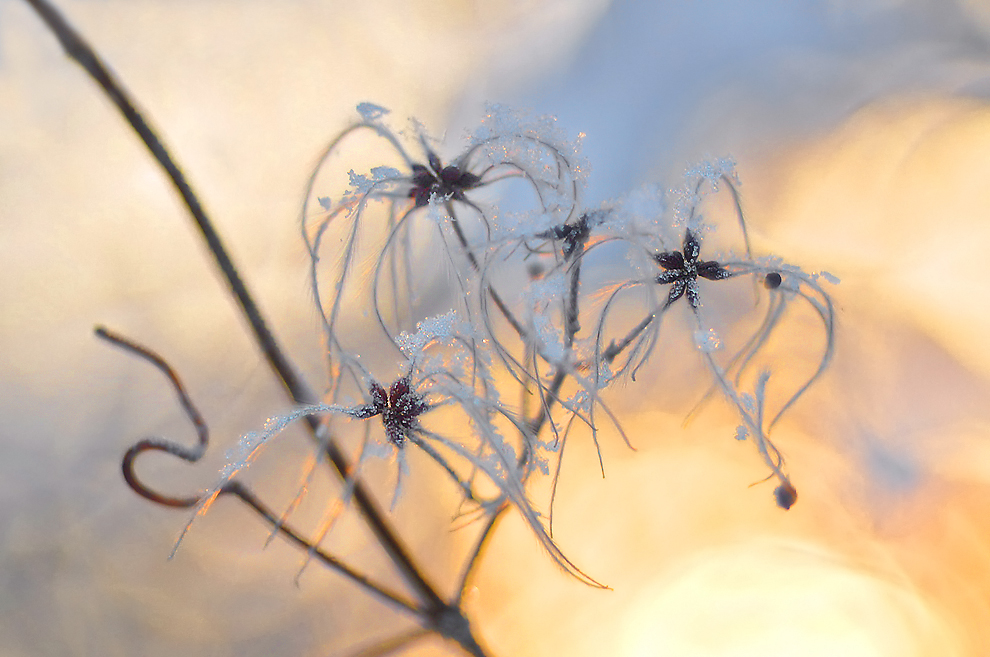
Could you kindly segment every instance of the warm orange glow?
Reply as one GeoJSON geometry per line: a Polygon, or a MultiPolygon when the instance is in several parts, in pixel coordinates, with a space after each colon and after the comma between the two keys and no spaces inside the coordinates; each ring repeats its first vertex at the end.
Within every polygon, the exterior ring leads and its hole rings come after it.
{"type": "Polygon", "coordinates": [[[524,531],[505,530],[479,594],[481,608],[504,621],[494,625],[504,653],[525,655],[760,656],[768,654],[894,656],[979,655],[990,642],[990,531],[985,512],[990,468],[986,445],[990,431],[983,418],[987,389],[990,282],[980,256],[990,242],[987,195],[990,168],[984,157],[990,112],[973,102],[909,99],[866,107],[830,136],[794,146],[743,180],[760,247],[836,273],[843,282],[833,290],[841,314],[838,355],[830,373],[774,432],[802,496],[786,514],[773,506],[769,485],[747,486],[764,475],[754,455],[732,440],[734,421],[711,403],[683,430],[679,422],[690,406],[658,413],[646,409],[664,399],[664,390],[637,390],[643,381],[620,394],[623,410],[633,414],[626,427],[640,453],[625,454],[618,439],[605,439],[607,479],[600,480],[592,447],[572,441],[555,512],[556,537],[580,565],[615,589],[606,593],[580,590],[551,569],[531,567],[539,556],[511,542],[526,542],[524,531]],[[507,582],[504,564],[518,563],[507,582]]]}
{"type": "MultiPolygon", "coordinates": [[[[766,470],[750,445],[733,440],[738,422],[716,396],[683,423],[711,382],[678,318],[670,317],[662,366],[606,393],[637,453],[603,422],[604,481],[590,436],[578,428],[570,438],[554,509],[554,536],[569,559],[612,591],[592,590],[559,571],[539,548],[530,529],[510,513],[499,528],[467,602],[477,631],[499,656],[732,657],[983,657],[990,653],[990,274],[990,104],[976,99],[897,94],[867,103],[838,125],[738,163],[754,250],[837,275],[838,345],[832,367],[773,431],[800,496],[790,512],[776,508],[766,470]]],[[[3,502],[0,529],[0,637],[17,643],[10,654],[242,654],[318,655],[369,643],[407,620],[317,566],[293,583],[305,556],[277,539],[263,551],[268,527],[226,498],[195,524],[172,563],[165,560],[186,518],[138,501],[121,481],[119,457],[135,438],[155,434],[185,440],[190,432],[158,375],[93,341],[92,325],[105,322],[160,348],[183,375],[211,425],[216,448],[194,469],[148,458],[143,474],[178,494],[211,486],[227,446],[287,408],[168,185],[109,106],[21,3],[0,3],[0,269],[0,382],[3,386],[3,502]]],[[[297,227],[301,190],[320,147],[353,118],[354,104],[369,99],[393,108],[397,125],[413,114],[456,143],[458,105],[474,107],[475,96],[511,87],[499,67],[533,78],[552,67],[606,2],[588,0],[559,26],[568,3],[501,2],[431,1],[260,3],[89,2],[63,1],[140,99],[202,194],[276,331],[319,389],[325,360],[297,227]]],[[[301,483],[296,476],[313,448],[290,431],[249,473],[301,525],[329,531],[331,547],[369,572],[393,574],[359,520],[339,505],[340,484],[321,469],[301,483]]],[[[454,580],[477,525],[450,519],[459,498],[451,483],[411,479],[393,517],[442,587],[454,580]]],[[[807,377],[822,349],[815,317],[796,317],[767,353],[783,389],[807,377]]],[[[381,459],[361,470],[386,507],[395,485],[396,463],[381,459]]],[[[532,499],[545,511],[550,487],[535,486],[532,499]]],[[[437,643],[426,643],[408,655],[437,655],[437,643]]],[[[987,17],[978,0],[965,0],[973,16],[987,17]]],[[[336,174],[367,164],[358,156],[336,174]]],[[[413,452],[410,469],[430,464],[413,452]]]]}

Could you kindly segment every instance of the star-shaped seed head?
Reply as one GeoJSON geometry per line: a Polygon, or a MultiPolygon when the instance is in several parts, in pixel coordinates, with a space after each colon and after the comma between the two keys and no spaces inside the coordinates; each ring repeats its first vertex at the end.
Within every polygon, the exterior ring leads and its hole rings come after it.
{"type": "Polygon", "coordinates": [[[576,251],[579,247],[583,246],[589,237],[591,228],[588,215],[584,214],[576,222],[562,224],[542,233],[537,234],[537,237],[548,239],[553,239],[562,242],[562,251],[565,258],[570,258],[576,251]]]}
{"type": "Polygon", "coordinates": [[[721,280],[729,277],[733,274],[714,261],[700,261],[700,242],[697,237],[691,230],[686,230],[682,251],[666,251],[655,254],[654,258],[663,270],[656,276],[657,284],[672,285],[664,308],[668,307],[686,293],[689,304],[696,310],[700,307],[700,297],[697,282],[698,276],[710,280],[721,280]]]}
{"type": "Polygon", "coordinates": [[[419,416],[431,408],[421,394],[411,388],[409,377],[405,376],[396,380],[387,391],[378,382],[372,382],[369,387],[370,403],[356,407],[348,414],[359,419],[366,419],[380,415],[388,440],[400,448],[410,433],[415,427],[419,416]]]}
{"type": "Polygon", "coordinates": [[[435,195],[438,199],[462,198],[465,191],[477,186],[480,180],[478,176],[467,171],[462,171],[458,166],[452,165],[444,166],[438,156],[430,150],[428,154],[429,167],[421,164],[413,164],[411,180],[413,186],[407,195],[414,199],[416,208],[426,206],[435,195]]]}

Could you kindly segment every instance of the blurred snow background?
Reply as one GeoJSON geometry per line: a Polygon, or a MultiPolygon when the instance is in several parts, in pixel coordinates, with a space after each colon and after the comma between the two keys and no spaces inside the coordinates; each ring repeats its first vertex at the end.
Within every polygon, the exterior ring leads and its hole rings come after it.
{"type": "MultiPolygon", "coordinates": [[[[668,403],[631,386],[623,405],[639,454],[606,444],[607,480],[597,479],[594,453],[576,451],[565,472],[554,522],[565,552],[615,592],[590,591],[558,574],[511,521],[499,533],[471,604],[481,633],[499,655],[751,655],[981,655],[990,643],[990,531],[984,511],[990,490],[990,283],[983,266],[990,243],[990,105],[990,6],[979,0],[540,2],[534,0],[326,2],[67,0],[59,4],[120,75],[162,133],[214,217],[277,332],[318,381],[319,346],[295,221],[309,167],[327,139],[351,120],[354,104],[370,99],[455,140],[489,100],[557,115],[569,133],[582,132],[593,168],[587,201],[594,204],[646,182],[677,184],[680,170],[706,156],[735,156],[757,250],[838,275],[839,351],[831,372],[776,433],[802,497],[788,514],[773,507],[756,458],[732,440],[732,424],[716,411],[680,428],[691,399],[668,403]]],[[[229,442],[284,406],[170,189],[127,126],[20,0],[0,0],[0,516],[0,655],[333,655],[403,626],[372,601],[312,567],[294,587],[299,556],[277,543],[262,551],[266,529],[232,502],[198,523],[172,563],[165,559],[186,516],[150,505],[126,490],[118,459],[142,435],[191,436],[158,372],[95,341],[91,327],[101,322],[158,349],[179,369],[217,437],[212,462],[193,468],[148,458],[141,472],[179,492],[208,485],[229,442]]],[[[409,506],[400,520],[442,581],[458,557],[443,516],[409,506]]],[[[338,549],[367,561],[357,527],[338,549]]],[[[287,462],[306,450],[302,440],[284,447],[287,462]]]]}

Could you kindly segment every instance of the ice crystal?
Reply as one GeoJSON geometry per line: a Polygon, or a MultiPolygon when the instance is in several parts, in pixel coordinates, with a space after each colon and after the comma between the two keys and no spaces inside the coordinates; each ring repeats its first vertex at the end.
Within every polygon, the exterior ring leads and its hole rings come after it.
{"type": "Polygon", "coordinates": [[[403,178],[402,174],[397,170],[391,167],[385,166],[378,166],[371,169],[370,176],[356,173],[353,169],[348,171],[349,183],[352,189],[352,193],[363,195],[368,194],[374,188],[384,182],[389,182],[399,180],[403,178]]]}
{"type": "Polygon", "coordinates": [[[838,277],[834,275],[827,271],[822,270],[818,273],[820,277],[830,284],[835,285],[839,285],[841,281],[838,277]]]}
{"type": "Polygon", "coordinates": [[[415,334],[404,332],[397,337],[396,342],[405,355],[410,358],[423,351],[427,344],[435,340],[442,340],[450,337],[455,334],[457,327],[457,313],[452,310],[444,314],[422,320],[417,325],[415,334]]]}
{"type": "Polygon", "coordinates": [[[390,113],[390,110],[375,104],[368,102],[361,102],[356,107],[357,111],[365,121],[371,123],[390,113]]]}
{"type": "Polygon", "coordinates": [[[710,353],[718,350],[721,346],[721,341],[718,335],[712,327],[708,329],[700,329],[694,332],[694,341],[697,348],[703,352],[710,353]]]}

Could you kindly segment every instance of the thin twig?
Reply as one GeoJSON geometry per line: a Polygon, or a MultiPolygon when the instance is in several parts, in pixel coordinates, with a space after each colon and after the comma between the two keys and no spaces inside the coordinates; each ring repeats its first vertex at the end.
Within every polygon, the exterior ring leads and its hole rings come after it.
{"type": "Polygon", "coordinates": [[[430,631],[424,628],[414,628],[414,629],[373,645],[351,654],[350,657],[384,657],[404,649],[413,643],[424,638],[430,634],[430,631]]]}
{"type": "Polygon", "coordinates": [[[135,471],[135,459],[144,451],[161,451],[171,454],[191,463],[199,461],[205,453],[209,442],[209,430],[204,418],[193,403],[177,374],[163,358],[153,351],[103,327],[96,327],[95,332],[96,336],[118,346],[151,363],[166,375],[179,399],[185,413],[196,430],[198,441],[194,447],[189,447],[160,438],[148,438],[140,441],[126,451],[121,464],[123,477],[130,488],[143,497],[158,504],[175,508],[190,508],[199,502],[201,496],[176,497],[159,493],[140,480],[135,471]]]}
{"type": "Polygon", "coordinates": [[[408,612],[420,619],[426,614],[422,608],[402,595],[372,580],[310,542],[280,519],[266,506],[241,482],[233,481],[227,483],[220,492],[236,496],[268,522],[272,529],[316,557],[327,566],[363,588],[368,592],[397,608],[408,612]]]}
{"type": "MultiPolygon", "coordinates": [[[[504,513],[509,508],[509,504],[504,504],[494,511],[478,536],[460,577],[456,596],[456,604],[460,603],[473,577],[474,572],[480,563],[491,536],[504,513]]],[[[563,368],[558,368],[543,397],[544,401],[540,406],[538,413],[527,425],[532,436],[538,436],[549,417],[552,405],[559,400],[558,395],[566,377],[566,373],[563,368]]],[[[579,327],[578,321],[579,309],[577,304],[581,270],[579,266],[580,257],[571,270],[569,305],[565,310],[566,319],[565,326],[565,344],[572,346],[579,327]]],[[[527,453],[525,449],[520,458],[527,458],[527,453]]]]}
{"type": "MultiPolygon", "coordinates": [[[[123,475],[129,486],[140,495],[159,504],[176,508],[192,508],[202,500],[202,494],[181,498],[161,494],[143,483],[134,471],[134,463],[138,454],[150,450],[164,451],[190,462],[195,462],[202,458],[209,444],[209,431],[205,419],[196,407],[177,374],[164,358],[154,351],[103,327],[96,327],[95,335],[151,363],[166,375],[179,399],[186,416],[195,427],[198,437],[197,446],[190,448],[167,440],[155,438],[140,441],[127,451],[122,461],[123,475]]],[[[239,482],[229,482],[221,489],[220,494],[234,494],[268,521],[277,532],[316,555],[323,563],[383,600],[416,616],[422,615],[422,610],[402,596],[375,582],[319,548],[287,526],[279,519],[245,486],[239,482]]]]}
{"type": "MultiPolygon", "coordinates": [[[[299,375],[279,346],[226,250],[219,236],[194,192],[156,133],[144,118],[121,83],[110,72],[102,60],[88,44],[69,24],[58,10],[46,0],[27,0],[58,39],[67,55],[78,63],[102,88],[140,137],[155,159],[165,171],[189,210],[207,245],[208,249],[222,273],[246,318],[260,349],[294,401],[300,404],[314,403],[316,396],[299,375]]],[[[434,586],[430,584],[366,489],[358,483],[354,493],[355,503],[395,566],[423,600],[427,614],[438,614],[447,608],[434,586]]],[[[324,440],[331,463],[342,478],[351,470],[348,460],[333,440],[324,440]]],[[[318,438],[327,431],[317,418],[307,417],[307,423],[318,438]]],[[[471,653],[478,644],[470,637],[469,645],[461,644],[471,653]]]]}
{"type": "Polygon", "coordinates": [[[316,397],[291,365],[268,328],[258,308],[195,193],[157,134],[145,119],[124,87],[113,75],[102,60],[88,44],[47,0],[25,0],[34,8],[58,39],[67,55],[78,63],[101,87],[109,99],[114,103],[166,173],[188,209],[207,244],[209,250],[246,317],[259,346],[285,386],[297,403],[314,403],[316,397]]]}
{"type": "MultiPolygon", "coordinates": [[[[464,251],[474,271],[481,273],[482,268],[467,240],[453,207],[452,203],[448,199],[445,203],[445,208],[451,220],[451,225],[461,247],[464,251]]],[[[526,332],[521,323],[515,317],[492,285],[488,284],[486,289],[489,296],[494,302],[501,313],[513,329],[522,339],[526,340],[526,332]]]]}

